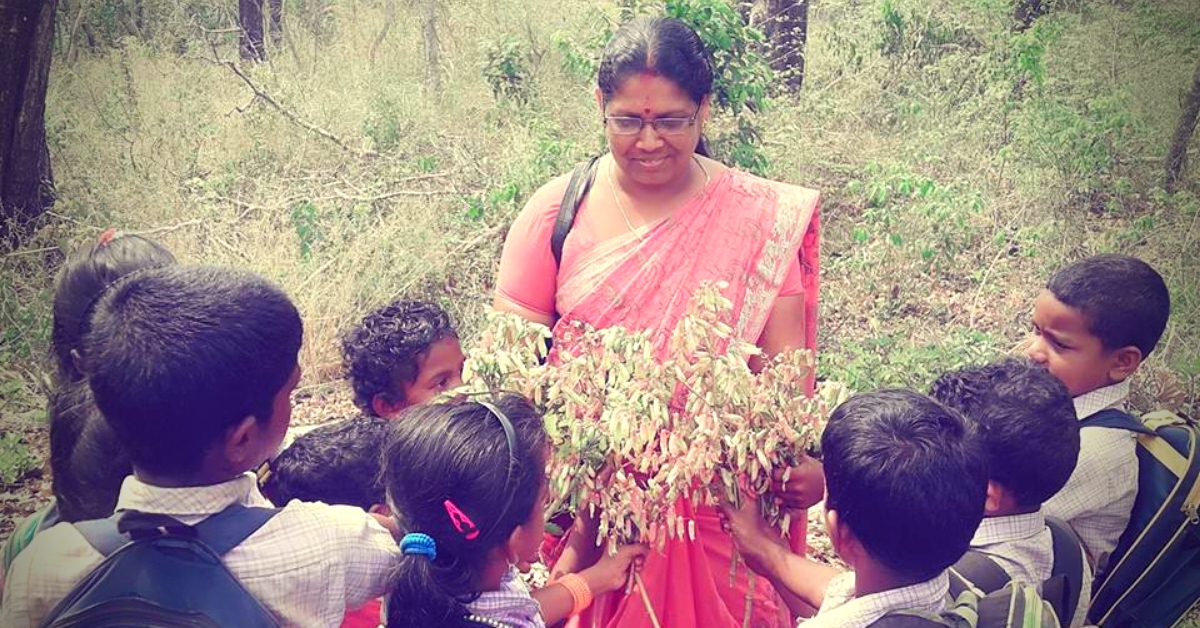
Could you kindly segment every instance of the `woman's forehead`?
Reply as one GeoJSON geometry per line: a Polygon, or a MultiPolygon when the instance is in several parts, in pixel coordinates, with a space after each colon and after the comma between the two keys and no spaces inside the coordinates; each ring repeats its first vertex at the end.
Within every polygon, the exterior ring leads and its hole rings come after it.
{"type": "Polygon", "coordinates": [[[698,105],[690,97],[687,92],[672,80],[654,72],[644,71],[628,77],[621,82],[617,90],[608,101],[608,110],[636,114],[657,114],[675,112],[684,112],[688,113],[698,105]]]}

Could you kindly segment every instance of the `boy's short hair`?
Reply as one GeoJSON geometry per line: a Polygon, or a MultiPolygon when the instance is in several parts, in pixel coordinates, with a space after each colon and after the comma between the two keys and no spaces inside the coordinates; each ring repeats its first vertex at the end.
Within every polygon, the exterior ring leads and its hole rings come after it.
{"type": "Polygon", "coordinates": [[[1008,490],[1022,508],[1036,508],[1060,491],[1074,471],[1080,450],[1079,425],[1071,395],[1064,384],[1047,370],[1029,361],[1008,359],[994,364],[965,368],[942,375],[931,387],[931,397],[963,414],[977,425],[987,457],[990,478],[1008,490]]]}
{"type": "Polygon", "coordinates": [[[821,441],[827,485],[827,508],[837,512],[838,520],[851,531],[871,558],[900,575],[921,580],[931,579],[963,556],[983,516],[987,478],[986,460],[977,437],[961,416],[930,398],[910,390],[888,389],[855,395],[835,409],[824,430],[821,441]]]}
{"type": "Polygon", "coordinates": [[[1110,351],[1134,345],[1141,351],[1143,358],[1149,355],[1162,335],[1170,315],[1170,296],[1164,280],[1152,267],[1137,258],[1122,255],[1104,254],[1086,258],[1067,265],[1053,274],[1046,287],[1058,301],[1081,312],[1088,322],[1089,331],[1099,339],[1105,349],[1110,351]]]}
{"type": "Polygon", "coordinates": [[[168,477],[196,472],[209,448],[220,443],[227,431],[251,415],[264,422],[272,418],[275,398],[294,373],[302,340],[302,322],[294,305],[280,289],[255,274],[237,270],[199,266],[170,266],[133,275],[113,286],[97,304],[85,342],[86,369],[96,403],[126,449],[135,467],[168,477]]]}
{"type": "Polygon", "coordinates": [[[263,485],[263,493],[276,504],[281,506],[293,500],[357,506],[368,511],[373,505],[386,503],[385,491],[381,478],[381,451],[387,421],[378,417],[362,416],[317,428],[300,436],[270,463],[270,473],[263,485]]]}
{"type": "Polygon", "coordinates": [[[398,405],[406,399],[401,384],[414,384],[419,374],[421,357],[427,354],[432,344],[446,338],[457,338],[457,334],[446,312],[433,303],[410,300],[398,300],[373,311],[343,337],[342,344],[343,357],[347,375],[354,392],[354,402],[366,415],[377,415],[371,403],[376,395],[382,395],[389,403],[398,405]]]}

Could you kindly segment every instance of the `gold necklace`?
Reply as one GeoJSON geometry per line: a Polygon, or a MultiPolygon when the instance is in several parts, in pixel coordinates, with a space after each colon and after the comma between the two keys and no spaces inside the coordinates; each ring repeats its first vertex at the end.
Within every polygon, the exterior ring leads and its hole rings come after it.
{"type": "MultiPolygon", "coordinates": [[[[620,199],[612,174],[612,170],[615,166],[615,157],[606,170],[606,178],[618,209],[621,214],[628,229],[641,243],[645,241],[634,227],[620,199]]],[[[702,190],[706,188],[712,180],[707,170],[694,154],[692,158],[701,169],[705,176],[705,184],[702,190]]]]}

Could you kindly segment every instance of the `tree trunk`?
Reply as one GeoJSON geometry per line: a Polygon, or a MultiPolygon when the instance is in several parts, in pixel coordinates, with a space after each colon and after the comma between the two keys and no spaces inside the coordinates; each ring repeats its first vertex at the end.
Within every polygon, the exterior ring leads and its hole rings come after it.
{"type": "Polygon", "coordinates": [[[1014,19],[1016,23],[1016,31],[1023,31],[1029,28],[1035,20],[1049,11],[1049,2],[1046,0],[1018,0],[1014,8],[1014,19]]]}
{"type": "Polygon", "coordinates": [[[239,0],[239,24],[242,31],[240,49],[242,59],[257,61],[266,61],[266,52],[264,41],[263,0],[239,0]]]}
{"type": "Polygon", "coordinates": [[[424,55],[425,59],[425,84],[430,94],[435,96],[441,94],[441,82],[440,41],[437,30],[438,4],[439,0],[422,0],[421,7],[421,25],[424,55]]]}
{"type": "Polygon", "coordinates": [[[0,240],[10,246],[17,246],[29,233],[29,228],[54,202],[53,182],[45,133],[44,112],[51,60],[56,6],[58,0],[0,0],[0,56],[0,240]]]}
{"type": "Polygon", "coordinates": [[[1187,149],[1192,135],[1197,125],[1197,120],[1200,115],[1200,63],[1198,63],[1194,75],[1190,91],[1183,99],[1181,116],[1169,149],[1166,161],[1166,175],[1164,188],[1169,193],[1174,193],[1185,170],[1187,159],[1187,149]]]}
{"type": "Polygon", "coordinates": [[[372,62],[376,60],[379,47],[383,42],[394,25],[397,18],[396,4],[395,0],[385,0],[384,7],[384,22],[371,47],[369,57],[372,62]]]}
{"type": "Polygon", "coordinates": [[[279,48],[283,38],[283,0],[268,0],[269,10],[270,32],[270,38],[272,43],[275,48],[279,48]]]}
{"type": "Polygon", "coordinates": [[[788,90],[795,92],[801,89],[804,77],[809,0],[756,0],[751,11],[751,20],[754,25],[762,29],[767,39],[768,57],[771,65],[788,90]]]}

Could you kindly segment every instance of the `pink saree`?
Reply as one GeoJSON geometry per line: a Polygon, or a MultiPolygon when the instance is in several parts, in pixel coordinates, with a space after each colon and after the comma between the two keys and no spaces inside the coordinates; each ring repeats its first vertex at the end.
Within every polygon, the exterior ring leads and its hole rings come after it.
{"type": "MultiPolygon", "coordinates": [[[[598,328],[613,326],[650,330],[661,354],[666,351],[670,333],[685,312],[692,293],[704,281],[726,281],[725,296],[735,303],[729,324],[743,341],[757,343],[777,297],[804,295],[805,347],[815,351],[819,244],[818,191],[768,181],[731,169],[712,180],[703,192],[662,221],[643,227],[639,232],[596,242],[579,223],[566,242],[553,300],[561,319],[555,329],[556,346],[569,346],[570,339],[562,323],[578,320],[598,328]]],[[[732,540],[720,528],[717,510],[681,502],[678,513],[696,521],[696,541],[669,540],[662,553],[650,552],[641,575],[662,628],[741,627],[748,592],[753,598],[751,627],[776,628],[792,624],[786,608],[765,579],[751,579],[742,567],[731,585],[732,540]]],[[[597,599],[591,608],[568,625],[587,627],[651,628],[651,622],[638,592],[625,596],[621,591],[597,599]]],[[[510,240],[524,236],[525,225],[549,224],[553,221],[523,215],[510,233],[501,265],[499,293],[507,298],[520,298],[518,280],[506,280],[506,265],[512,266],[518,245],[510,240]]],[[[804,522],[800,520],[794,540],[793,550],[804,553],[804,522]]],[[[548,248],[549,234],[531,234],[530,247],[548,248]]],[[[535,268],[524,268],[527,283],[540,275],[535,268]]],[[[526,207],[526,211],[553,215],[556,205],[548,210],[526,207]]],[[[560,188],[539,196],[561,198],[560,188]]]]}

